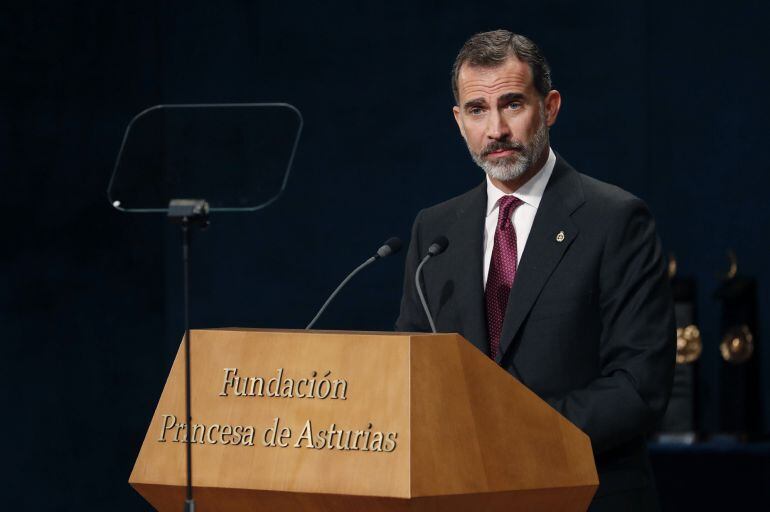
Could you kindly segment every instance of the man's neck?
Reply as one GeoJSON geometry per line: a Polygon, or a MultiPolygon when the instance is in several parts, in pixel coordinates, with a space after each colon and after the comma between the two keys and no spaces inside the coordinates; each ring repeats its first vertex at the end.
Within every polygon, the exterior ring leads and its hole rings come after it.
{"type": "Polygon", "coordinates": [[[522,186],[525,184],[543,168],[549,156],[549,147],[548,145],[538,159],[526,172],[512,180],[508,180],[506,181],[497,179],[491,176],[489,177],[492,184],[506,194],[512,194],[522,186]]]}

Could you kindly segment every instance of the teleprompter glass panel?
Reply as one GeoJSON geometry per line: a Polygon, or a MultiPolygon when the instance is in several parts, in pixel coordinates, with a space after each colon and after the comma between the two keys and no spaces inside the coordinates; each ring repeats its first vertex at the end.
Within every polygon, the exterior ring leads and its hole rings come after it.
{"type": "Polygon", "coordinates": [[[282,103],[159,105],[145,110],[134,118],[127,127],[107,192],[110,203],[119,210],[130,212],[166,212],[171,199],[205,199],[213,211],[246,211],[260,209],[276,200],[285,188],[302,126],[302,116],[294,106],[282,103]]]}

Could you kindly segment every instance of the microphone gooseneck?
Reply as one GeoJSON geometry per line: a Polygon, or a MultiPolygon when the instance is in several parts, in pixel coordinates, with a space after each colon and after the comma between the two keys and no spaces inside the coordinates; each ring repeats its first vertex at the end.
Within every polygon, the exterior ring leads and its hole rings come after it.
{"type": "Polygon", "coordinates": [[[427,262],[432,257],[439,255],[445,251],[449,244],[449,242],[447,238],[443,236],[438,236],[429,247],[426,256],[421,261],[417,268],[415,275],[415,285],[421,302],[429,322],[432,332],[436,333],[437,331],[431,314],[424,296],[420,282],[420,276],[422,268],[427,262]]]}
{"type": "Polygon", "coordinates": [[[396,237],[392,237],[385,242],[377,251],[375,255],[369,258],[350,273],[338,286],[331,294],[315,316],[305,328],[307,330],[311,329],[326,309],[331,302],[345,285],[360,271],[378,259],[380,259],[396,253],[401,249],[402,243],[400,239],[396,237]]]}

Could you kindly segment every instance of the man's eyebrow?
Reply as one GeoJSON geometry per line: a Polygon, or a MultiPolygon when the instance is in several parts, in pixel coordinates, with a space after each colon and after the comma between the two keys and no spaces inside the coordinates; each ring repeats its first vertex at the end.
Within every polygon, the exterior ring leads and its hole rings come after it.
{"type": "Polygon", "coordinates": [[[520,101],[525,99],[525,95],[522,93],[516,93],[512,92],[504,94],[498,98],[498,104],[505,104],[510,103],[514,101],[520,101]]]}
{"type": "Polygon", "coordinates": [[[477,98],[469,100],[468,101],[464,103],[463,108],[467,110],[467,109],[477,107],[481,107],[486,106],[486,101],[482,98],[477,98]]]}

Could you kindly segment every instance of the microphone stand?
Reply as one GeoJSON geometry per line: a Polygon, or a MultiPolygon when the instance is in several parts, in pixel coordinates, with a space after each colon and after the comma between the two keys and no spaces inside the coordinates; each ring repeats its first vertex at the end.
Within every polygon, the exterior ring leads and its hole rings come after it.
{"type": "Polygon", "coordinates": [[[429,247],[427,253],[419,264],[415,273],[415,284],[419,297],[433,333],[437,332],[434,321],[431,314],[420,283],[420,279],[422,268],[430,259],[443,253],[449,245],[449,242],[445,236],[438,236],[429,247]]]}
{"type": "Polygon", "coordinates": [[[392,237],[385,242],[385,244],[378,249],[375,255],[369,258],[355,269],[343,280],[329,297],[318,312],[305,329],[309,331],[321,316],[331,302],[345,285],[360,271],[378,259],[386,257],[397,252],[401,249],[402,243],[400,239],[396,237],[392,237]]]}
{"type": "Polygon", "coordinates": [[[423,267],[429,260],[433,255],[430,251],[422,260],[418,266],[415,275],[415,282],[418,294],[420,300],[429,322],[431,329],[432,333],[436,333],[437,331],[431,314],[429,309],[420,284],[420,279],[421,271],[423,267]]]}
{"type": "Polygon", "coordinates": [[[331,302],[345,285],[359,272],[364,268],[375,261],[379,256],[372,256],[359,266],[346,277],[328,298],[316,315],[305,328],[305,330],[310,330],[321,316],[331,302]]]}
{"type": "Polygon", "coordinates": [[[184,508],[184,512],[195,512],[195,504],[193,496],[192,477],[192,443],[190,437],[192,429],[191,398],[190,344],[191,342],[189,316],[190,297],[189,299],[190,251],[192,228],[197,227],[204,229],[209,226],[209,205],[205,200],[171,199],[168,210],[168,217],[171,222],[180,224],[183,236],[182,241],[183,274],[184,286],[184,313],[185,335],[184,349],[185,359],[185,413],[188,439],[186,445],[186,496],[184,508]]]}

